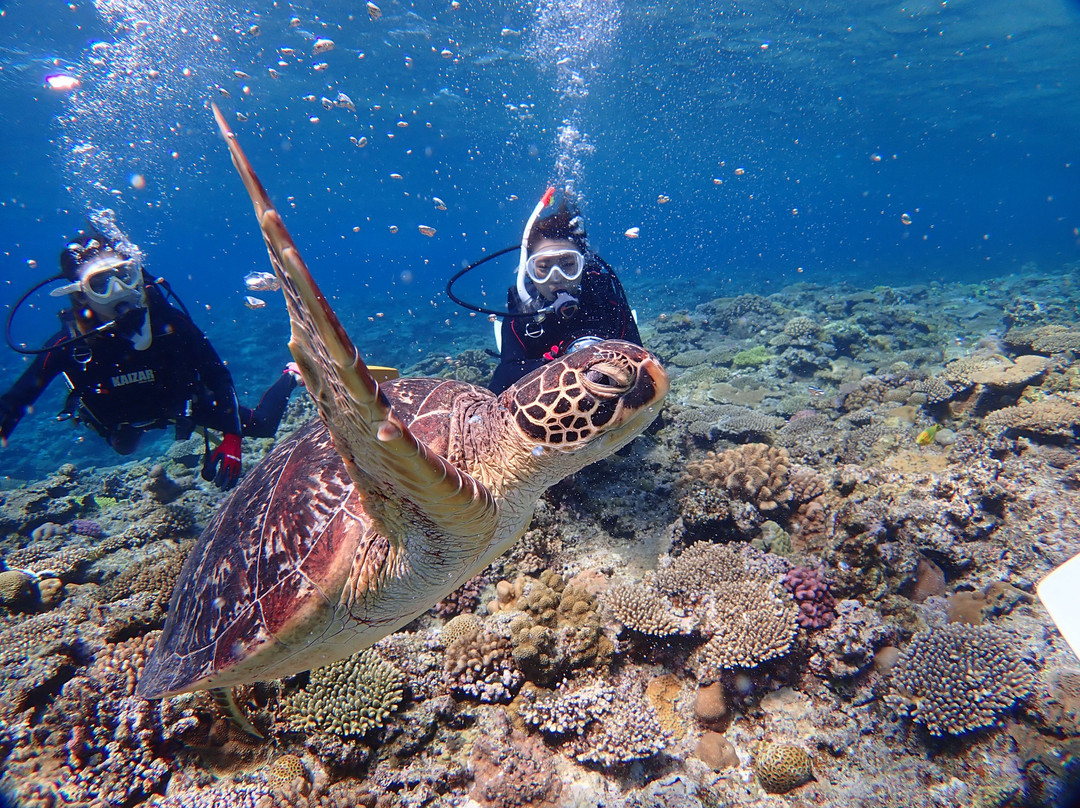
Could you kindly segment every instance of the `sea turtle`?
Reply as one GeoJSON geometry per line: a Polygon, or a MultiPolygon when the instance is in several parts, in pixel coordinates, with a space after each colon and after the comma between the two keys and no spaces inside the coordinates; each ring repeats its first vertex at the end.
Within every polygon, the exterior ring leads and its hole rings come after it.
{"type": "Polygon", "coordinates": [[[545,365],[499,396],[464,382],[422,377],[377,383],[311,277],[295,245],[216,105],[215,117],[251,198],[292,319],[290,348],[320,415],[278,446],[250,472],[215,515],[183,566],[171,601],[166,625],[141,675],[137,692],[150,698],[284,677],[343,659],[405,625],[484,568],[521,536],[541,494],[555,482],[624,446],[652,421],[669,387],[665,370],[647,350],[622,341],[606,341],[545,365]]]}

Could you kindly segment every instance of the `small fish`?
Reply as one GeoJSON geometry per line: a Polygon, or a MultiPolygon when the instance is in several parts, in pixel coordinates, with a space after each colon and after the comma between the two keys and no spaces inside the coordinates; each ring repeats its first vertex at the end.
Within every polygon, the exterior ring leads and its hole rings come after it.
{"type": "Polygon", "coordinates": [[[244,283],[247,290],[259,292],[268,291],[276,291],[280,289],[280,284],[277,278],[273,273],[262,271],[254,271],[247,274],[244,278],[244,283]]]}
{"type": "Polygon", "coordinates": [[[937,433],[942,428],[937,423],[920,432],[916,439],[917,445],[922,446],[929,445],[934,439],[937,433]]]}
{"type": "Polygon", "coordinates": [[[447,207],[445,203],[441,198],[437,197],[433,197],[433,201],[434,205],[437,210],[447,210],[447,207]]]}
{"type": "Polygon", "coordinates": [[[233,73],[236,78],[243,79],[248,79],[252,77],[245,72],[241,70],[234,70],[233,73]]]}
{"type": "Polygon", "coordinates": [[[320,102],[324,109],[329,110],[334,107],[334,103],[328,98],[324,96],[320,98],[320,102]]]}
{"type": "Polygon", "coordinates": [[[369,1],[366,5],[371,20],[378,20],[382,15],[382,11],[379,6],[374,3],[369,1]]]}
{"type": "Polygon", "coordinates": [[[657,200],[658,204],[665,204],[670,202],[670,197],[665,194],[659,194],[658,198],[657,200]]]}
{"type": "Polygon", "coordinates": [[[636,226],[630,228],[626,230],[624,235],[628,238],[635,239],[639,237],[640,233],[640,228],[636,226]]]}
{"type": "Polygon", "coordinates": [[[214,688],[209,691],[215,702],[224,713],[230,723],[240,730],[252,737],[259,740],[265,740],[265,736],[258,731],[243,712],[236,700],[232,688],[214,688]]]}
{"type": "Polygon", "coordinates": [[[266,302],[259,298],[250,295],[245,297],[245,306],[250,309],[254,310],[258,310],[266,307],[266,302]]]}
{"type": "Polygon", "coordinates": [[[313,65],[312,69],[318,72],[324,71],[328,69],[329,64],[325,62],[321,62],[313,65]]]}
{"type": "Polygon", "coordinates": [[[418,229],[421,234],[428,237],[433,237],[437,232],[435,228],[430,226],[421,224],[422,225],[418,225],[418,229]]]}
{"type": "Polygon", "coordinates": [[[317,55],[334,50],[335,44],[333,40],[326,38],[321,38],[316,40],[313,46],[313,55],[317,55]]]}
{"type": "Polygon", "coordinates": [[[811,395],[816,397],[825,395],[825,390],[821,388],[812,385],[808,385],[807,388],[808,391],[811,395]]]}
{"type": "Polygon", "coordinates": [[[334,102],[335,106],[341,108],[345,108],[355,113],[355,107],[354,103],[348,95],[342,92],[339,92],[334,102]]]}

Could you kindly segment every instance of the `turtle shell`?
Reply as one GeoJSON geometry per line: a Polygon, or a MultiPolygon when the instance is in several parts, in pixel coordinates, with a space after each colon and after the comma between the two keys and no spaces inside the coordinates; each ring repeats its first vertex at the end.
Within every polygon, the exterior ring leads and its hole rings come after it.
{"type": "MultiPolygon", "coordinates": [[[[393,606],[381,610],[374,595],[392,546],[377,529],[324,424],[316,418],[274,448],[270,455],[246,476],[207,526],[181,571],[155,657],[160,660],[140,681],[140,691],[149,694],[176,692],[190,686],[213,687],[230,683],[242,670],[259,669],[269,679],[283,665],[295,668],[294,654],[306,653],[303,667],[318,667],[319,654],[306,651],[322,634],[348,623],[353,636],[368,624],[382,636],[387,620],[400,618],[393,606]],[[342,604],[347,601],[353,605],[346,615],[342,604]],[[354,565],[363,568],[353,581],[354,565]]],[[[403,379],[381,385],[396,412],[419,440],[444,457],[450,442],[452,403],[485,393],[466,383],[433,379],[403,379]]]]}

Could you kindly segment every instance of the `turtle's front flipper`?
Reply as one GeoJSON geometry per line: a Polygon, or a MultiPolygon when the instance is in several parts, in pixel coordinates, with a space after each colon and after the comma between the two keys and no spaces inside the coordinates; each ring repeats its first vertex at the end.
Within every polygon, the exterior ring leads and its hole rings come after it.
{"type": "Polygon", "coordinates": [[[213,105],[214,114],[235,165],[251,197],[272,264],[286,298],[291,321],[290,348],[321,417],[326,424],[353,480],[363,493],[366,511],[380,523],[380,531],[400,549],[407,524],[401,515],[403,507],[432,521],[442,533],[460,538],[463,556],[483,552],[490,540],[497,517],[495,501],[485,487],[416,440],[405,424],[398,418],[310,274],[296,246],[219,109],[213,105]]]}

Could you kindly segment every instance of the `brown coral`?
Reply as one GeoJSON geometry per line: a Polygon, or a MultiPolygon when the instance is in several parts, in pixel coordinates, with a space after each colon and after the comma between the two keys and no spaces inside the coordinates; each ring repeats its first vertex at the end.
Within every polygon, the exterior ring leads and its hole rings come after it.
{"type": "Polygon", "coordinates": [[[687,473],[691,478],[724,488],[732,498],[751,503],[764,512],[771,511],[791,499],[792,493],[788,486],[789,456],[785,449],[758,443],[751,443],[728,450],[718,455],[710,452],[704,460],[687,464],[687,473]]]}
{"type": "Polygon", "coordinates": [[[444,678],[454,694],[460,697],[470,698],[485,703],[509,703],[523,682],[523,675],[515,664],[510,641],[485,630],[478,626],[463,633],[447,646],[444,664],[444,678]]]}
{"type": "Polygon", "coordinates": [[[761,785],[767,792],[779,794],[786,793],[810,781],[813,777],[811,759],[808,753],[800,747],[789,743],[765,743],[754,756],[753,765],[755,773],[761,785]]]}

